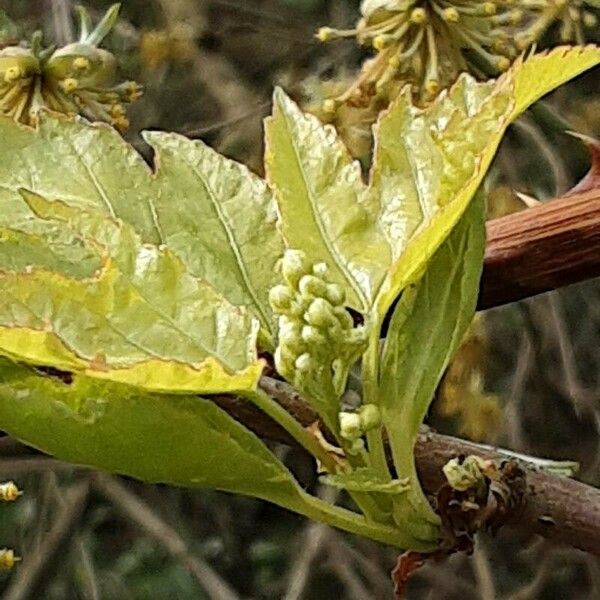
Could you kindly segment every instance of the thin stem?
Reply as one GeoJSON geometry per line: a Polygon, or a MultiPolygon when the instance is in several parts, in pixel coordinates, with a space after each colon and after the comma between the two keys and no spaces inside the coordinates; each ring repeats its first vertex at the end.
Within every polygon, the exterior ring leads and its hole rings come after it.
{"type": "Polygon", "coordinates": [[[248,397],[257,406],[273,419],[281,426],[330,473],[335,473],[337,469],[337,463],[330,453],[323,447],[317,438],[313,435],[288,412],[279,403],[274,400],[261,389],[257,388],[255,392],[244,392],[244,396],[248,397]]]}
{"type": "Polygon", "coordinates": [[[292,509],[314,520],[328,524],[342,530],[398,547],[413,549],[417,551],[432,551],[436,545],[417,541],[409,534],[393,526],[373,522],[354,512],[328,503],[301,490],[302,503],[292,509]]]}
{"type": "MultiPolygon", "coordinates": [[[[378,320],[377,319],[369,339],[368,347],[363,356],[362,369],[363,404],[378,404],[378,400],[379,388],[378,384],[379,372],[379,360],[380,346],[379,337],[380,329],[378,320]]],[[[388,467],[383,438],[383,427],[380,426],[368,431],[366,435],[367,439],[369,458],[371,467],[381,476],[383,480],[391,480],[391,475],[388,467]]]]}
{"type": "MultiPolygon", "coordinates": [[[[254,402],[256,406],[262,410],[282,427],[330,473],[337,473],[339,465],[334,457],[317,439],[284,408],[276,400],[259,388],[254,392],[245,392],[244,395],[254,402]]],[[[350,496],[362,512],[372,521],[384,522],[389,521],[389,514],[381,510],[373,498],[367,494],[356,492],[349,492],[350,496]]],[[[351,455],[346,455],[353,469],[355,465],[351,455]]]]}

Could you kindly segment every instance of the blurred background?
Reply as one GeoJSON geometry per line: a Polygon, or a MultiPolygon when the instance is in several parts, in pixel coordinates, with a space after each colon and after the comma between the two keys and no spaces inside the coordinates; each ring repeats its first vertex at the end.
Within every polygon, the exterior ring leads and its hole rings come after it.
{"type": "MultiPolygon", "coordinates": [[[[397,558],[392,550],[309,522],[266,503],[216,492],[173,489],[107,476],[91,479],[87,472],[41,457],[24,465],[21,446],[0,437],[0,480],[13,479],[26,494],[16,503],[0,505],[0,545],[12,548],[25,560],[11,571],[0,571],[0,592],[5,599],[91,600],[200,599],[388,599],[393,596],[389,573],[397,558]]],[[[349,27],[358,19],[359,0],[125,0],[117,26],[104,45],[117,56],[123,77],[143,84],[145,95],[127,111],[132,125],[125,137],[150,159],[138,133],[144,129],[166,129],[204,140],[221,152],[261,171],[263,118],[269,113],[273,85],[281,85],[308,109],[316,110],[337,84],[356,73],[367,54],[351,40],[322,45],[313,36],[319,26],[349,27]]],[[[480,314],[441,385],[428,421],[437,430],[539,456],[580,461],[582,480],[600,486],[600,281],[591,281],[480,314]]],[[[457,555],[422,569],[410,584],[409,599],[600,599],[600,560],[579,552],[507,528],[494,537],[480,536],[473,556],[457,555]]],[[[581,178],[590,164],[585,148],[564,130],[568,129],[600,138],[600,69],[596,69],[554,93],[511,128],[489,178],[488,211],[492,218],[526,208],[515,191],[544,202],[565,192],[581,178]]],[[[40,28],[48,43],[66,44],[75,33],[71,0],[0,0],[0,30],[7,39],[24,39],[40,28]]],[[[312,466],[298,450],[281,446],[275,449],[318,493],[327,495],[312,478],[312,466]]],[[[99,19],[111,1],[84,1],[94,19],[99,19]]],[[[367,124],[352,129],[347,139],[368,138],[367,124]]],[[[600,26],[587,29],[587,40],[600,42],[600,26]]],[[[354,153],[368,163],[368,143],[359,147],[354,153]]],[[[551,47],[556,37],[551,29],[540,44],[551,47]]]]}

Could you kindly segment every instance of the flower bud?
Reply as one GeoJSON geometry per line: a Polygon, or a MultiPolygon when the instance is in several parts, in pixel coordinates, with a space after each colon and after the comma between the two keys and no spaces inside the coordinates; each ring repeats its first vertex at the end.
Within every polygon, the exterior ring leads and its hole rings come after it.
{"type": "Polygon", "coordinates": [[[320,262],[313,265],[312,270],[313,274],[317,276],[318,277],[322,278],[327,274],[329,269],[328,268],[327,264],[324,262],[320,262]]]}
{"type": "Polygon", "coordinates": [[[379,426],[381,423],[381,413],[379,409],[376,405],[372,404],[365,404],[358,409],[358,413],[360,417],[361,425],[363,431],[367,431],[374,428],[379,426]]]}
{"type": "Polygon", "coordinates": [[[305,253],[299,250],[287,249],[284,254],[281,265],[282,265],[282,275],[289,285],[295,288],[298,284],[301,277],[310,271],[310,267],[305,253]]]}
{"type": "Polygon", "coordinates": [[[80,87],[93,87],[97,88],[110,86],[114,83],[116,76],[116,59],[110,52],[85,43],[77,42],[68,45],[55,51],[50,58],[46,66],[46,71],[49,76],[57,80],[76,79],[80,82],[80,87]]]}
{"type": "Polygon", "coordinates": [[[342,306],[338,306],[333,309],[333,313],[334,313],[342,329],[348,330],[353,328],[354,323],[352,318],[346,309],[342,306]]]}
{"type": "Polygon", "coordinates": [[[361,421],[360,417],[357,413],[345,412],[340,412],[339,414],[340,434],[344,439],[352,441],[358,439],[362,434],[361,421]]]}
{"type": "Polygon", "coordinates": [[[326,344],[327,340],[326,336],[321,333],[318,329],[314,327],[309,325],[305,325],[302,329],[301,335],[304,342],[310,345],[314,346],[326,344]]]}
{"type": "Polygon", "coordinates": [[[328,284],[326,290],[325,297],[332,305],[337,306],[341,305],[345,302],[346,298],[345,292],[342,287],[337,284],[328,284]]]}
{"type": "Polygon", "coordinates": [[[275,349],[274,356],[274,360],[277,370],[283,375],[287,377],[294,369],[295,358],[295,354],[290,352],[289,348],[280,345],[275,349]]]}
{"type": "Polygon", "coordinates": [[[299,289],[301,294],[306,295],[311,295],[319,297],[325,296],[327,290],[327,286],[323,280],[313,275],[303,275],[299,282],[299,289]]]}
{"type": "Polygon", "coordinates": [[[282,345],[285,345],[293,349],[299,350],[302,343],[301,332],[301,326],[299,322],[288,318],[282,315],[279,320],[279,338],[282,345]]]}
{"type": "Polygon", "coordinates": [[[272,308],[275,312],[285,312],[289,310],[292,302],[292,295],[288,287],[284,285],[275,285],[269,292],[269,301],[272,308]]]}
{"type": "Polygon", "coordinates": [[[331,306],[327,301],[322,298],[317,298],[312,301],[305,315],[305,318],[308,323],[318,328],[322,328],[327,327],[337,322],[331,306]]]}
{"type": "Polygon", "coordinates": [[[313,362],[311,357],[309,353],[303,353],[296,359],[295,364],[296,369],[301,372],[307,372],[312,369],[313,362]]]}

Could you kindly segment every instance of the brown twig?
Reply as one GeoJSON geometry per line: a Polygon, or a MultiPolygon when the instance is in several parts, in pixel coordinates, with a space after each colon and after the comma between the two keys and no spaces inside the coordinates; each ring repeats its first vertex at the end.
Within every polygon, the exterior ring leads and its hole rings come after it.
{"type": "MultiPolygon", "coordinates": [[[[560,543],[564,543],[600,556],[600,490],[571,479],[532,469],[527,472],[527,488],[524,503],[519,511],[511,515],[509,522],[542,535],[560,543]]],[[[422,486],[432,496],[445,481],[442,468],[449,460],[458,456],[477,455],[487,459],[496,459],[506,457],[503,453],[478,444],[427,431],[419,436],[415,449],[415,457],[422,486]]],[[[262,426],[266,419],[258,410],[254,411],[245,403],[238,401],[230,401],[224,407],[258,434],[278,441],[289,442],[290,437],[267,420],[266,427],[262,426]]],[[[313,423],[318,417],[299,397],[297,393],[287,384],[263,377],[260,385],[264,388],[278,391],[273,396],[279,401],[305,425],[313,423]]]]}
{"type": "Polygon", "coordinates": [[[600,187],[574,195],[566,196],[530,209],[488,222],[487,227],[488,238],[479,301],[479,310],[504,304],[595,277],[600,276],[600,187]]]}

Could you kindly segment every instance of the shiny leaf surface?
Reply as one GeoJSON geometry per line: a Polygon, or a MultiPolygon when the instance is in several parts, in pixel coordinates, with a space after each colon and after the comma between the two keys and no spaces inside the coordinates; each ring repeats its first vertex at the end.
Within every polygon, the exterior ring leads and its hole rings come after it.
{"type": "Polygon", "coordinates": [[[276,210],[271,193],[264,182],[242,165],[224,158],[202,143],[171,134],[157,132],[147,133],[146,138],[155,150],[158,169],[155,177],[139,154],[110,127],[48,116],[42,119],[38,129],[34,130],[17,125],[9,119],[0,117],[0,151],[0,223],[28,231],[41,226],[31,220],[31,213],[17,191],[24,188],[48,198],[58,198],[73,207],[96,209],[130,224],[144,242],[167,245],[182,261],[191,274],[207,281],[234,304],[248,307],[261,322],[266,346],[272,346],[274,324],[267,298],[268,290],[276,281],[275,263],[282,256],[283,244],[276,226],[276,210]]]}

